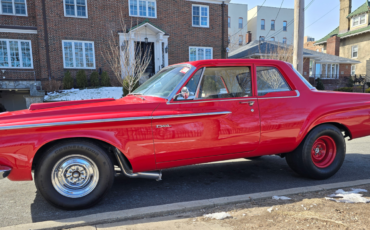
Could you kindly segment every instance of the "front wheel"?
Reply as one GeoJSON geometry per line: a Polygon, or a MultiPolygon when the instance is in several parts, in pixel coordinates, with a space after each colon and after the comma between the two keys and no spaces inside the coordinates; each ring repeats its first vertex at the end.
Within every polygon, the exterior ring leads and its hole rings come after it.
{"type": "Polygon", "coordinates": [[[37,166],[35,172],[35,183],[37,188],[43,197],[51,204],[59,208],[73,210],[87,208],[94,205],[100,201],[112,185],[114,178],[114,174],[112,162],[103,149],[91,142],[85,141],[71,141],[69,142],[63,142],[56,145],[47,150],[45,154],[37,166]]]}
{"type": "Polygon", "coordinates": [[[303,142],[301,144],[294,152],[287,154],[286,160],[291,169],[300,175],[319,180],[326,179],[334,175],[340,168],[344,162],[346,151],[346,145],[345,140],[340,130],[336,127],[332,125],[320,125],[310,132],[303,142]]]}

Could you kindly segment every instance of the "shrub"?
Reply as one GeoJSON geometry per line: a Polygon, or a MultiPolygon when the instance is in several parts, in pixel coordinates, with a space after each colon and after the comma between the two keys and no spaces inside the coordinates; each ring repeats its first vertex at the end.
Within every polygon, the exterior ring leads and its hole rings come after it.
{"type": "Polygon", "coordinates": [[[346,86],[349,87],[353,87],[354,85],[354,81],[351,76],[350,78],[349,76],[346,86]]]}
{"type": "Polygon", "coordinates": [[[110,79],[107,72],[103,72],[101,78],[101,85],[104,86],[111,86],[110,79]]]}
{"type": "Polygon", "coordinates": [[[88,85],[87,78],[86,74],[84,70],[79,70],[77,73],[76,77],[77,85],[78,88],[86,88],[88,85]]]}
{"type": "Polygon", "coordinates": [[[334,90],[334,91],[349,92],[353,92],[353,87],[342,87],[344,88],[339,88],[334,90]]]}
{"type": "Polygon", "coordinates": [[[99,87],[100,85],[99,80],[99,76],[98,72],[95,71],[91,73],[90,78],[90,85],[93,87],[99,87]]]}
{"type": "Polygon", "coordinates": [[[63,88],[65,89],[69,89],[73,88],[74,83],[74,79],[72,77],[70,72],[68,71],[66,72],[65,72],[63,80],[63,88]]]}
{"type": "Polygon", "coordinates": [[[325,90],[325,87],[320,78],[317,78],[316,81],[317,83],[316,88],[319,90],[325,90]]]}
{"type": "MultiPolygon", "coordinates": [[[[128,93],[129,95],[129,92],[127,88],[128,88],[128,81],[124,79],[122,83],[123,85],[123,96],[127,95],[128,93]]],[[[132,90],[133,91],[139,87],[140,85],[138,80],[132,90]]]]}
{"type": "Polygon", "coordinates": [[[365,93],[370,93],[370,88],[369,88],[365,90],[365,93]]]}

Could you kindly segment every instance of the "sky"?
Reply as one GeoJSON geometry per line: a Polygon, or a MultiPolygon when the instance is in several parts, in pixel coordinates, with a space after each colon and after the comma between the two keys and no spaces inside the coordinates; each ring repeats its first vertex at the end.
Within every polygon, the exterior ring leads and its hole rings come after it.
{"type": "MultiPolygon", "coordinates": [[[[305,0],[305,6],[309,5],[305,12],[305,35],[313,37],[318,40],[325,36],[339,25],[339,0],[305,0]]],[[[271,0],[266,0],[264,6],[268,6],[279,7],[283,1],[282,8],[294,8],[294,0],[271,0]]],[[[265,0],[231,0],[231,3],[240,3],[248,5],[248,9],[252,9],[257,5],[262,5],[265,0]]],[[[366,0],[352,0],[352,11],[353,11],[363,4],[364,4],[366,0]]]]}

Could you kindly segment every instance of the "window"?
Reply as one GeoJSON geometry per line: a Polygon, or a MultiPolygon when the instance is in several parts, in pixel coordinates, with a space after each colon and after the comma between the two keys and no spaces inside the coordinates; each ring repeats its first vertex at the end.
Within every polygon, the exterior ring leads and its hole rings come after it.
{"type": "Polygon", "coordinates": [[[239,45],[242,46],[243,44],[243,35],[240,35],[239,38],[239,45]]]}
{"type": "Polygon", "coordinates": [[[0,10],[0,14],[12,15],[16,15],[27,16],[27,9],[26,0],[0,0],[1,4],[0,10]]]}
{"type": "Polygon", "coordinates": [[[284,21],[283,24],[283,31],[287,31],[287,21],[284,21]]]}
{"type": "Polygon", "coordinates": [[[152,18],[156,18],[156,1],[154,0],[129,0],[129,16],[145,17],[152,18]]]}
{"type": "Polygon", "coordinates": [[[87,16],[87,4],[86,0],[64,0],[65,14],[65,16],[72,17],[79,17],[86,18],[87,16]]]}
{"type": "Polygon", "coordinates": [[[258,94],[259,96],[263,96],[267,94],[267,93],[274,92],[289,91],[291,90],[289,86],[282,75],[281,74],[276,68],[272,67],[257,67],[257,76],[258,94]]]}
{"type": "Polygon", "coordinates": [[[325,79],[335,79],[339,77],[339,64],[316,64],[316,73],[317,77],[325,79]]]}
{"type": "Polygon", "coordinates": [[[239,18],[239,29],[242,29],[243,27],[243,18],[239,18]]]}
{"type": "Polygon", "coordinates": [[[271,30],[275,30],[275,20],[271,20],[271,30]]]}
{"type": "Polygon", "coordinates": [[[202,60],[213,59],[213,48],[205,47],[190,47],[189,50],[189,60],[192,61],[202,60]]]}
{"type": "MultiPolygon", "coordinates": [[[[198,70],[188,82],[186,86],[188,88],[189,92],[189,96],[187,100],[193,100],[195,97],[196,92],[198,87],[201,76],[202,76],[203,68],[202,68],[198,70]]],[[[185,100],[181,95],[179,96],[178,96],[176,100],[185,100]]]]}
{"type": "Polygon", "coordinates": [[[209,7],[207,6],[197,5],[193,5],[192,8],[192,21],[193,27],[209,27],[209,7]]]}
{"type": "Polygon", "coordinates": [[[265,21],[263,18],[261,21],[261,30],[265,30],[265,21]]]}
{"type": "Polygon", "coordinates": [[[23,40],[0,39],[0,67],[7,68],[33,68],[32,51],[31,45],[31,41],[23,40]]]}
{"type": "Polygon", "coordinates": [[[363,15],[359,15],[352,18],[352,25],[353,27],[365,24],[366,22],[366,14],[361,14],[363,15]]]}
{"type": "Polygon", "coordinates": [[[245,97],[252,96],[251,83],[251,76],[250,67],[216,67],[214,68],[206,68],[203,75],[199,89],[198,98],[213,99],[218,98],[222,98],[245,97]]]}
{"type": "Polygon", "coordinates": [[[260,41],[265,41],[265,37],[264,36],[260,36],[260,41]]]}
{"type": "Polygon", "coordinates": [[[356,71],[356,65],[351,65],[351,74],[352,76],[355,75],[356,71]]]}
{"type": "Polygon", "coordinates": [[[287,40],[284,36],[282,43],[285,44],[287,43],[287,40]]]}
{"type": "Polygon", "coordinates": [[[352,46],[351,50],[352,48],[352,58],[357,58],[358,56],[358,46],[356,45],[357,46],[352,46]]]}
{"type": "Polygon", "coordinates": [[[230,44],[231,40],[231,35],[228,35],[228,44],[230,44]]]}
{"type": "Polygon", "coordinates": [[[275,41],[275,37],[271,37],[270,40],[271,41],[275,41]]]}
{"type": "Polygon", "coordinates": [[[231,28],[231,19],[232,18],[228,17],[228,28],[231,28]]]}
{"type": "Polygon", "coordinates": [[[95,57],[94,44],[93,42],[77,41],[63,41],[63,52],[64,68],[75,68],[94,69],[95,67],[95,57]]]}
{"type": "Polygon", "coordinates": [[[316,52],[319,52],[319,49],[316,49],[316,52]]]}

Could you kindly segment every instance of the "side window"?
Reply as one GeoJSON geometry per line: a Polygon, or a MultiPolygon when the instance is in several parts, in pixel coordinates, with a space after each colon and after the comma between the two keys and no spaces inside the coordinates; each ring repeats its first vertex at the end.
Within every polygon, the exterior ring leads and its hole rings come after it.
{"type": "MultiPolygon", "coordinates": [[[[188,89],[190,94],[187,100],[193,100],[195,97],[195,93],[196,95],[197,88],[199,84],[200,78],[202,74],[203,70],[203,68],[202,68],[198,70],[189,81],[186,86],[188,89]]],[[[184,98],[180,96],[175,100],[184,100],[184,98]]]]}
{"type": "Polygon", "coordinates": [[[267,94],[267,93],[274,92],[289,91],[291,90],[289,86],[282,75],[281,74],[276,68],[272,67],[257,67],[257,78],[258,92],[258,96],[263,96],[267,94]]]}
{"type": "Polygon", "coordinates": [[[252,96],[251,80],[251,76],[250,67],[218,67],[216,68],[206,68],[204,72],[199,91],[198,98],[210,99],[215,98],[222,98],[245,97],[252,96]]]}

